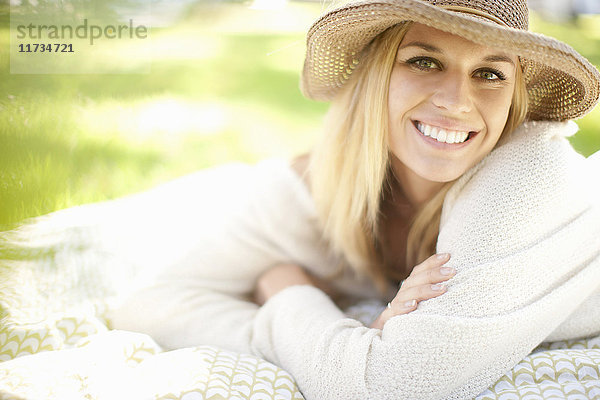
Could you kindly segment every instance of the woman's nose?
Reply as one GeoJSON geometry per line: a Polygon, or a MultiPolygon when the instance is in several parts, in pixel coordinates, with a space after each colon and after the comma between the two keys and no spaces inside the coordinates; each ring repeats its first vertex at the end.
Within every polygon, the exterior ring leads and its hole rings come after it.
{"type": "Polygon", "coordinates": [[[438,83],[440,84],[436,87],[432,100],[433,104],[437,107],[452,113],[467,113],[471,111],[473,107],[472,95],[468,77],[463,77],[457,74],[446,73],[438,83]]]}

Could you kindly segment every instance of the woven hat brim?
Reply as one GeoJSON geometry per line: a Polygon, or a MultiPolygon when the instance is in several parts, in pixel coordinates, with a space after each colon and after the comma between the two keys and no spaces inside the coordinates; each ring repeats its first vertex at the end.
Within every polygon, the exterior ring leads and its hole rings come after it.
{"type": "Polygon", "coordinates": [[[570,46],[558,40],[539,34],[500,25],[468,14],[451,11],[416,0],[381,0],[356,2],[325,13],[312,25],[307,35],[307,52],[301,80],[301,90],[306,97],[317,100],[328,101],[332,100],[360,63],[360,54],[373,38],[393,25],[407,21],[413,21],[460,36],[475,43],[520,56],[529,97],[529,118],[533,120],[563,120],[580,118],[594,108],[600,96],[600,74],[594,66],[570,46]]]}

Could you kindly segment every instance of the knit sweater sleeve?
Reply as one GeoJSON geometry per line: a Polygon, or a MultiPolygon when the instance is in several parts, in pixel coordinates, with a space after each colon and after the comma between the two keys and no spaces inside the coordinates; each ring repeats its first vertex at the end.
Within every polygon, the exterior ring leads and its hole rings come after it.
{"type": "MultiPolygon", "coordinates": [[[[223,165],[194,173],[133,197],[116,201],[101,218],[102,238],[120,259],[127,253],[127,258],[137,265],[140,272],[132,273],[131,286],[123,289],[107,314],[112,328],[147,333],[164,348],[171,349],[200,345],[213,345],[244,353],[251,352],[250,341],[254,316],[259,307],[251,300],[258,276],[277,263],[293,262],[305,267],[314,275],[323,278],[336,272],[336,258],[321,239],[312,199],[304,184],[284,159],[270,159],[251,165],[238,163],[223,165]]],[[[377,290],[366,278],[360,279],[350,274],[335,284],[336,289],[353,297],[373,297],[377,290]],[[354,296],[359,287],[361,296],[354,296]]]]}
{"type": "MultiPolygon", "coordinates": [[[[488,387],[548,336],[584,301],[596,290],[600,279],[600,212],[593,204],[585,176],[585,160],[575,154],[565,140],[555,136],[565,126],[552,124],[530,124],[515,133],[515,138],[495,151],[461,178],[448,193],[444,206],[437,248],[452,254],[451,264],[459,271],[450,282],[448,292],[437,298],[421,303],[415,312],[390,319],[381,330],[367,328],[357,321],[345,317],[322,292],[307,286],[296,286],[285,289],[269,300],[258,312],[254,320],[252,344],[254,351],[291,372],[307,399],[471,399],[488,387]]],[[[600,321],[600,311],[590,317],[600,321]]]]}
{"type": "Polygon", "coordinates": [[[259,275],[277,263],[291,261],[311,267],[315,274],[327,274],[335,265],[320,250],[324,245],[319,242],[318,229],[311,219],[312,201],[305,188],[285,160],[268,160],[255,165],[229,164],[198,172],[133,198],[124,206],[126,210],[116,225],[121,232],[126,227],[144,227],[130,236],[113,230],[103,236],[112,239],[117,233],[122,242],[121,247],[132,248],[137,242],[140,249],[129,257],[134,260],[143,259],[144,282],[117,301],[108,314],[112,328],[148,333],[162,346],[169,349],[200,345],[213,345],[241,352],[250,352],[250,340],[253,318],[259,307],[250,300],[259,275]],[[148,210],[161,210],[153,213],[153,225],[147,224],[148,210]]]}

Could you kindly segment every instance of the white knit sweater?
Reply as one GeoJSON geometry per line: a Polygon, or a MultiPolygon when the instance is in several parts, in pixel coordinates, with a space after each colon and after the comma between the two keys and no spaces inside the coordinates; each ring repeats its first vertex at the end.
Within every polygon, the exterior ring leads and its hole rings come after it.
{"type": "MultiPolygon", "coordinates": [[[[271,160],[252,167],[239,165],[218,168],[185,178],[159,190],[171,193],[158,208],[176,201],[180,216],[170,232],[150,236],[145,256],[150,259],[155,246],[184,232],[187,239],[180,249],[178,258],[160,265],[154,280],[125,301],[112,314],[113,327],[146,332],[166,348],[210,344],[258,355],[290,371],[307,400],[346,399],[470,399],[482,392],[542,341],[588,336],[600,333],[600,194],[593,191],[600,165],[577,155],[563,137],[577,129],[573,123],[530,123],[520,128],[509,142],[497,149],[458,180],[446,197],[443,210],[437,251],[453,254],[449,264],[457,269],[446,294],[420,304],[415,312],[390,319],[382,330],[372,329],[345,315],[322,291],[310,286],[294,286],[281,291],[260,308],[247,301],[259,274],[277,262],[294,261],[321,277],[334,270],[337,260],[322,242],[310,193],[286,163],[271,160]],[[190,192],[190,186],[207,189],[190,192]]],[[[357,299],[377,296],[371,282],[348,273],[333,283],[350,298],[357,299]]]]}

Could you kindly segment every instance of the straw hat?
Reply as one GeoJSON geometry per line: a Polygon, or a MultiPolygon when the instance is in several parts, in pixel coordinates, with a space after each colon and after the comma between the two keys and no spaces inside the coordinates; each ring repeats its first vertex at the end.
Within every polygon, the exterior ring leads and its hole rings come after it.
{"type": "Polygon", "coordinates": [[[518,55],[522,65],[529,95],[529,118],[533,120],[562,120],[573,119],[583,116],[595,106],[600,95],[600,74],[594,66],[570,46],[555,39],[539,34],[528,32],[528,12],[526,0],[364,0],[349,3],[325,13],[310,28],[307,35],[307,52],[301,80],[301,89],[305,96],[317,100],[331,100],[360,63],[362,50],[370,43],[373,38],[388,28],[404,21],[414,21],[457,35],[476,43],[518,55]]]}

